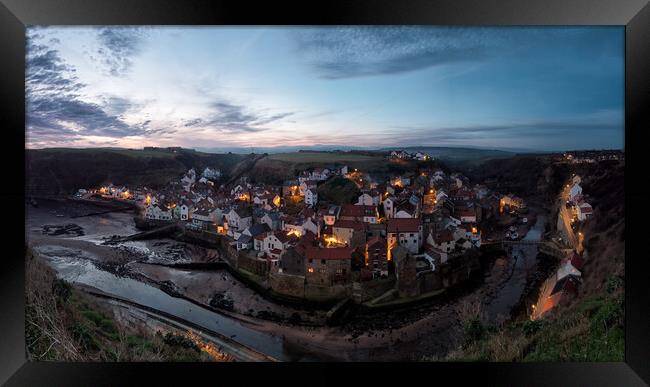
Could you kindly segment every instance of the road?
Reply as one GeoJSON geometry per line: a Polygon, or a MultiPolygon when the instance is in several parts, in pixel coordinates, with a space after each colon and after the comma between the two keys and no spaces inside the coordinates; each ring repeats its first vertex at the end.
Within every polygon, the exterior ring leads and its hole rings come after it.
{"type": "Polygon", "coordinates": [[[565,186],[562,192],[560,200],[560,215],[559,215],[562,219],[564,226],[567,231],[568,239],[567,241],[570,247],[577,248],[579,243],[577,238],[573,230],[571,223],[572,216],[569,211],[566,207],[566,203],[569,199],[569,193],[570,189],[569,186],[565,186]]]}

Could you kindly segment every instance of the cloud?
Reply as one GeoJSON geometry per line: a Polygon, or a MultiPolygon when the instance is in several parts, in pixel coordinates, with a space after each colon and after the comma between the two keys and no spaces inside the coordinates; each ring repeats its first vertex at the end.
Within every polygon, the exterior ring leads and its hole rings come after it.
{"type": "Polygon", "coordinates": [[[197,118],[184,121],[184,127],[194,127],[213,128],[226,133],[251,133],[263,131],[269,129],[264,126],[281,120],[294,114],[294,112],[286,112],[269,115],[252,111],[243,106],[234,104],[226,101],[216,101],[211,104],[209,108],[213,111],[207,118],[197,118]]]}
{"type": "Polygon", "coordinates": [[[524,55],[527,50],[536,50],[551,42],[559,43],[569,49],[591,50],[587,41],[581,40],[589,29],[563,28],[546,29],[542,28],[445,27],[397,26],[361,26],[357,27],[317,28],[300,29],[292,31],[291,36],[296,44],[296,52],[312,67],[319,77],[326,79],[337,79],[377,75],[403,73],[451,63],[468,62],[480,62],[505,55],[524,55]]]}
{"type": "Polygon", "coordinates": [[[73,140],[83,136],[120,137],[146,134],[149,122],[132,125],[125,122],[119,115],[129,109],[130,102],[123,98],[109,98],[105,106],[93,102],[85,101],[79,93],[86,87],[75,75],[75,69],[61,59],[57,50],[49,49],[46,45],[37,44],[36,40],[42,38],[37,34],[33,34],[28,37],[26,80],[26,118],[28,141],[33,142],[54,141],[63,143],[66,139],[73,140]]]}
{"type": "Polygon", "coordinates": [[[110,75],[117,76],[123,76],[129,71],[133,64],[132,57],[140,53],[142,49],[144,40],[147,34],[146,30],[141,28],[123,27],[112,27],[99,29],[97,37],[100,45],[97,51],[101,63],[107,68],[110,75]]]}
{"type": "Polygon", "coordinates": [[[58,131],[61,135],[72,134],[95,135],[109,137],[120,137],[144,134],[146,125],[145,123],[138,125],[129,125],[116,116],[108,114],[102,107],[96,104],[83,101],[77,98],[66,96],[47,95],[34,97],[29,100],[28,105],[27,125],[32,134],[37,134],[54,130],[58,131]]]}
{"type": "Polygon", "coordinates": [[[30,39],[27,47],[26,74],[26,85],[28,93],[50,92],[55,93],[74,93],[86,85],[80,83],[74,73],[74,69],[64,63],[60,58],[57,51],[48,49],[47,46],[36,44],[30,39]]]}
{"type": "Polygon", "coordinates": [[[395,127],[402,132],[399,139],[403,145],[418,144],[431,144],[443,142],[456,143],[464,143],[488,140],[495,140],[538,141],[540,137],[546,138],[551,137],[560,138],[564,135],[579,136],[588,136],[597,131],[622,131],[623,125],[622,121],[617,121],[615,115],[607,114],[608,118],[604,120],[598,119],[604,115],[598,113],[585,116],[581,120],[576,118],[570,118],[560,121],[544,121],[544,120],[502,124],[498,125],[473,125],[454,127],[441,127],[433,128],[395,127]]]}

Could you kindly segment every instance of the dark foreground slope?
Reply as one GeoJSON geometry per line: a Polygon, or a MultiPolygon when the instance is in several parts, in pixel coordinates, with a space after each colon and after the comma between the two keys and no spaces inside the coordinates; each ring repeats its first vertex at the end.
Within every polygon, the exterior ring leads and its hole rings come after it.
{"type": "Polygon", "coordinates": [[[25,334],[26,353],[28,361],[189,361],[193,362],[214,360],[211,356],[200,350],[199,346],[187,338],[173,333],[154,333],[144,325],[127,324],[116,318],[111,309],[72,285],[56,277],[54,271],[39,257],[28,250],[26,255],[25,334]]]}
{"type": "Polygon", "coordinates": [[[251,156],[234,154],[210,154],[183,149],[175,152],[160,150],[139,150],[103,148],[85,149],[53,148],[51,149],[26,150],[26,194],[30,196],[43,196],[69,194],[80,188],[97,186],[105,184],[144,185],[152,187],[161,186],[185,172],[190,168],[194,168],[199,172],[208,167],[221,169],[226,175],[236,164],[251,156]]]}
{"type": "Polygon", "coordinates": [[[526,316],[501,326],[489,326],[482,322],[480,311],[464,320],[466,341],[462,348],[449,354],[444,360],[527,361],[624,361],[624,284],[625,280],[624,263],[625,249],[624,234],[625,230],[623,178],[624,164],[616,162],[601,162],[596,164],[562,165],[553,167],[561,176],[548,176],[551,181],[558,180],[566,175],[579,174],[583,179],[582,186],[588,200],[594,207],[594,217],[586,221],[579,230],[585,235],[585,262],[582,272],[582,283],[575,298],[569,298],[561,303],[541,320],[529,321],[526,316]]]}

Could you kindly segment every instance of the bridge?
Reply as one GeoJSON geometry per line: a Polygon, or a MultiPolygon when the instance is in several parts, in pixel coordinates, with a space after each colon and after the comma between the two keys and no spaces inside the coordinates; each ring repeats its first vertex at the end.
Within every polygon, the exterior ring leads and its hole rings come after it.
{"type": "Polygon", "coordinates": [[[488,242],[482,242],[481,245],[499,245],[504,246],[509,245],[507,246],[520,245],[538,245],[544,243],[542,240],[514,240],[501,239],[497,240],[493,240],[488,242]]]}
{"type": "Polygon", "coordinates": [[[502,240],[499,242],[503,245],[510,245],[508,246],[517,245],[538,245],[544,242],[540,240],[502,240]]]}
{"type": "Polygon", "coordinates": [[[554,242],[541,240],[509,240],[501,239],[503,240],[498,240],[487,242],[482,243],[482,245],[500,245],[503,249],[506,246],[534,246],[534,245],[538,246],[539,252],[561,259],[567,256],[573,249],[566,249],[554,242]]]}

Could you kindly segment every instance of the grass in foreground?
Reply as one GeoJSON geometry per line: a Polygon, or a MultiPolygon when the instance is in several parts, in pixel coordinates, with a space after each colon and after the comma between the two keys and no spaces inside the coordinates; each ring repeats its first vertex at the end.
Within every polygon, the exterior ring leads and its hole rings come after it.
{"type": "Polygon", "coordinates": [[[41,259],[28,252],[26,259],[26,342],[27,356],[29,361],[185,361],[189,362],[204,361],[212,361],[213,357],[204,352],[190,338],[169,332],[152,334],[144,327],[126,327],[114,319],[112,312],[96,302],[93,298],[56,277],[53,271],[41,259]]]}
{"type": "Polygon", "coordinates": [[[624,361],[624,310],[622,281],[609,281],[608,290],[601,296],[586,299],[574,305],[557,310],[554,315],[542,320],[509,323],[500,328],[483,324],[479,314],[470,315],[464,320],[465,342],[461,349],[452,352],[443,358],[424,358],[425,361],[496,361],[501,362],[524,361],[608,361],[624,361]]]}

